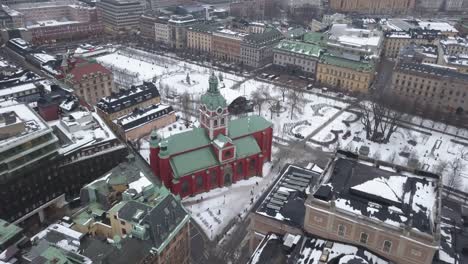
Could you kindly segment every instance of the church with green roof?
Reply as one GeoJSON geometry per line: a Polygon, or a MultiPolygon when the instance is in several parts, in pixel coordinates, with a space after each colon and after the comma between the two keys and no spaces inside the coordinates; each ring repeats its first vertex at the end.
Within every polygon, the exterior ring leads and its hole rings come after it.
{"type": "Polygon", "coordinates": [[[262,168],[264,163],[271,160],[271,154],[273,130],[272,123],[260,116],[253,115],[231,120],[226,101],[219,91],[217,77],[212,73],[209,79],[209,88],[205,94],[201,96],[201,101],[198,109],[200,126],[189,131],[162,138],[155,129],[151,134],[150,151],[150,165],[155,175],[174,193],[183,197],[205,192],[218,187],[229,186],[235,182],[255,176],[263,176],[262,168]]]}

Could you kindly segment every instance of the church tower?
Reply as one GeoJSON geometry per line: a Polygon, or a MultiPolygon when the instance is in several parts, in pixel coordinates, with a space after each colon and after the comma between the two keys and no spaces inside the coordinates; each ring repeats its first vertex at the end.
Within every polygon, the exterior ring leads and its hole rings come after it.
{"type": "Polygon", "coordinates": [[[228,131],[229,114],[226,101],[218,89],[218,79],[212,71],[209,81],[209,89],[205,94],[201,96],[201,101],[199,109],[200,116],[199,121],[202,127],[206,129],[209,136],[210,140],[214,140],[219,134],[227,135],[228,131]]]}

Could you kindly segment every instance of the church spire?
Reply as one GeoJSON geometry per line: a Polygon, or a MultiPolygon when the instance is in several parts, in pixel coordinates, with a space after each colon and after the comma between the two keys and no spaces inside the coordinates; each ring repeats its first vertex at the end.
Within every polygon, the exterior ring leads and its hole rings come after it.
{"type": "Polygon", "coordinates": [[[218,80],[216,76],[215,75],[214,71],[211,71],[211,75],[209,79],[209,87],[208,92],[214,94],[219,94],[218,85],[218,80]]]}

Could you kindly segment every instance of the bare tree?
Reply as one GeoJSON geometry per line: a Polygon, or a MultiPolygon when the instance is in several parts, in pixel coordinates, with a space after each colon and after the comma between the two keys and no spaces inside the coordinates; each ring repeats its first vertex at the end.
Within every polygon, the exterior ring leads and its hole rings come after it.
{"type": "Polygon", "coordinates": [[[282,102],[286,101],[285,100],[286,95],[289,89],[288,87],[284,86],[280,86],[279,88],[281,92],[282,96],[282,102]]]}
{"type": "Polygon", "coordinates": [[[360,103],[360,107],[362,114],[361,118],[361,122],[364,126],[366,133],[366,138],[369,140],[380,143],[388,143],[393,133],[397,130],[399,122],[402,116],[402,112],[396,111],[390,108],[389,101],[385,102],[379,97],[374,97],[360,103]]]}
{"type": "Polygon", "coordinates": [[[442,176],[442,175],[447,168],[448,166],[448,162],[443,160],[440,160],[435,167],[433,171],[435,171],[433,172],[439,175],[442,176]]]}
{"type": "Polygon", "coordinates": [[[190,120],[191,103],[190,96],[188,93],[189,92],[184,92],[180,97],[179,99],[182,112],[184,115],[184,117],[187,121],[190,120]]]}
{"type": "Polygon", "coordinates": [[[191,82],[189,73],[187,73],[186,78],[187,85],[188,84],[192,83],[191,82]]]}
{"type": "Polygon", "coordinates": [[[167,84],[165,84],[163,90],[164,90],[163,94],[165,94],[166,98],[170,93],[170,86],[167,84]]]}
{"type": "Polygon", "coordinates": [[[290,115],[290,119],[293,119],[294,113],[295,110],[299,110],[305,102],[305,101],[302,95],[302,91],[294,89],[290,89],[288,95],[288,100],[291,108],[290,115]]]}
{"type": "Polygon", "coordinates": [[[261,85],[257,90],[252,93],[252,100],[256,106],[257,106],[259,111],[259,115],[261,115],[262,105],[270,99],[270,96],[268,92],[268,88],[264,85],[261,85]]]}
{"type": "MultiPolygon", "coordinates": [[[[462,185],[463,180],[462,177],[461,172],[465,169],[465,165],[460,158],[457,158],[448,163],[448,166],[450,171],[447,175],[446,181],[445,185],[451,189],[454,189],[462,185]]],[[[451,191],[449,191],[450,195],[451,191]]]]}

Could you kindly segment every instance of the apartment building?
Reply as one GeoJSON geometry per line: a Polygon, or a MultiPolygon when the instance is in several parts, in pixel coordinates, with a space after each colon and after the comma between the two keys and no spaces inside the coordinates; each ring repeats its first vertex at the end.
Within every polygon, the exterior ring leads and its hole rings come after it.
{"type": "Polygon", "coordinates": [[[13,101],[0,102],[1,115],[0,122],[0,182],[0,215],[6,220],[13,223],[20,223],[31,217],[37,217],[42,223],[49,207],[62,208],[66,199],[75,198],[83,185],[93,180],[119,163],[126,154],[126,149],[97,115],[86,111],[78,111],[63,117],[58,121],[45,123],[42,118],[26,105],[17,103],[13,101]]]}
{"type": "Polygon", "coordinates": [[[434,45],[426,45],[420,44],[421,45],[411,44],[402,48],[398,57],[398,60],[416,60],[420,63],[438,64],[439,50],[438,46],[434,45]]]}
{"type": "Polygon", "coordinates": [[[468,75],[460,73],[455,69],[437,65],[432,65],[412,63],[399,63],[395,68],[392,77],[392,84],[391,89],[392,93],[402,100],[413,104],[417,107],[436,110],[438,112],[449,112],[464,113],[468,107],[468,101],[466,97],[468,90],[468,75]]]}
{"type": "Polygon", "coordinates": [[[147,12],[141,16],[140,21],[140,35],[144,38],[148,38],[146,39],[152,40],[159,44],[168,45],[170,44],[171,37],[171,33],[168,22],[170,17],[165,16],[161,16],[157,13],[153,12],[147,12]]]}
{"type": "MultiPolygon", "coordinates": [[[[79,199],[87,206],[79,211],[71,218],[73,223],[71,228],[79,232],[95,237],[103,237],[121,241],[121,250],[128,253],[118,254],[125,259],[125,263],[149,263],[156,264],[173,263],[188,264],[190,257],[191,238],[189,229],[190,217],[178,199],[163,185],[156,181],[147,164],[140,158],[129,155],[126,161],[113,168],[102,177],[82,188],[79,199]],[[104,217],[95,217],[96,214],[102,216],[105,211],[104,217]],[[133,249],[137,254],[127,252],[133,249]]],[[[84,250],[83,254],[93,259],[97,257],[96,251],[102,249],[98,247],[89,251],[84,250]]],[[[109,253],[104,250],[99,253],[105,256],[109,253]]]]}
{"type": "Polygon", "coordinates": [[[455,56],[461,54],[468,54],[468,41],[466,38],[458,37],[451,37],[444,39],[440,40],[440,44],[443,49],[445,55],[453,55],[455,56]]]}
{"type": "Polygon", "coordinates": [[[216,25],[208,24],[197,24],[188,28],[187,33],[187,48],[194,52],[206,54],[211,54],[212,52],[213,33],[218,29],[216,25]]]}
{"type": "Polygon", "coordinates": [[[375,72],[375,64],[371,61],[362,60],[360,61],[356,61],[334,56],[329,54],[326,54],[321,57],[317,66],[316,81],[323,85],[327,85],[352,92],[358,92],[367,93],[373,81],[375,72]]]}
{"type": "Polygon", "coordinates": [[[434,256],[439,248],[440,236],[442,181],[439,176],[428,172],[414,170],[388,163],[374,160],[344,151],[338,151],[335,157],[330,161],[322,174],[320,184],[311,189],[311,193],[305,203],[306,211],[304,221],[304,227],[305,231],[323,238],[361,246],[390,260],[395,263],[418,264],[431,264],[434,256]]]}
{"type": "Polygon", "coordinates": [[[229,10],[231,15],[233,16],[247,18],[257,20],[264,20],[267,15],[268,15],[268,11],[271,7],[273,1],[263,0],[247,0],[243,1],[239,0],[231,1],[229,10]]]}
{"type": "Polygon", "coordinates": [[[414,9],[416,0],[351,0],[353,1],[345,0],[330,0],[329,3],[331,9],[335,12],[350,12],[372,14],[405,14],[410,12],[414,9]]]}
{"type": "Polygon", "coordinates": [[[400,52],[401,49],[411,44],[422,45],[437,45],[437,39],[441,37],[440,32],[433,30],[414,30],[412,29],[407,31],[387,32],[384,36],[383,51],[383,55],[388,58],[396,58],[400,52]]]}
{"type": "Polygon", "coordinates": [[[179,49],[183,49],[187,47],[187,29],[192,26],[199,21],[191,15],[172,15],[168,21],[170,38],[170,44],[172,48],[179,49]]]}
{"type": "Polygon", "coordinates": [[[286,70],[293,72],[297,72],[304,73],[315,78],[317,65],[320,57],[323,52],[323,48],[320,46],[315,44],[303,42],[288,40],[281,40],[279,44],[273,48],[273,64],[286,70]]]}
{"type": "Polygon", "coordinates": [[[112,126],[112,121],[119,118],[132,113],[135,108],[146,108],[160,103],[160,94],[154,83],[148,82],[144,82],[140,85],[131,87],[127,90],[121,90],[117,93],[113,93],[109,96],[100,99],[96,106],[97,113],[110,125],[112,126]]]}
{"type": "Polygon", "coordinates": [[[97,62],[88,61],[80,58],[68,59],[68,62],[63,69],[63,73],[60,77],[63,82],[74,90],[77,96],[84,100],[91,105],[95,105],[101,98],[109,96],[115,89],[112,72],[97,62]]]}
{"type": "Polygon", "coordinates": [[[248,34],[233,31],[228,29],[223,29],[217,31],[213,33],[212,42],[212,51],[215,58],[228,62],[233,63],[241,63],[242,59],[241,54],[241,43],[248,34]]]}
{"type": "Polygon", "coordinates": [[[135,0],[102,0],[97,3],[97,7],[100,13],[102,20],[104,24],[105,30],[112,32],[116,32],[125,31],[138,28],[140,20],[140,16],[144,13],[143,12],[144,7],[141,1],[135,0]]]}
{"type": "Polygon", "coordinates": [[[244,65],[249,67],[256,68],[262,67],[273,62],[273,48],[278,44],[280,40],[284,38],[281,32],[274,28],[267,27],[262,30],[261,31],[258,27],[254,27],[250,30],[255,30],[256,33],[252,33],[246,36],[241,43],[241,59],[244,65]]]}

